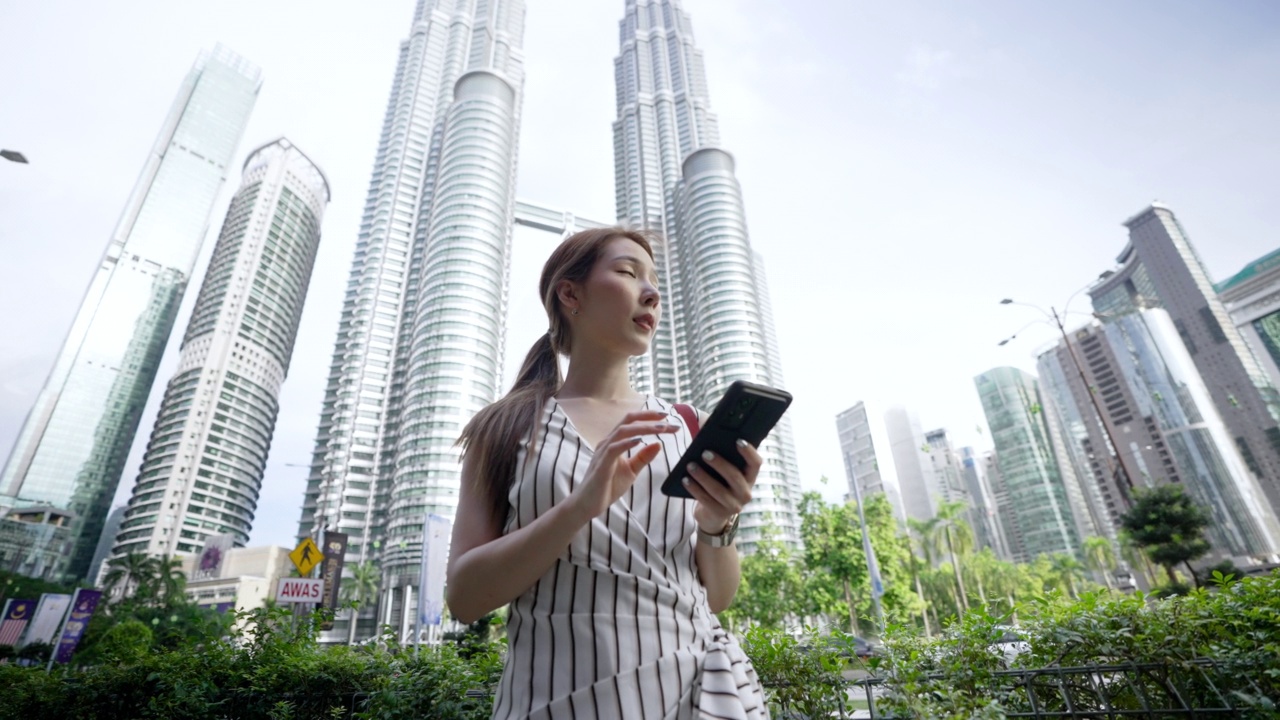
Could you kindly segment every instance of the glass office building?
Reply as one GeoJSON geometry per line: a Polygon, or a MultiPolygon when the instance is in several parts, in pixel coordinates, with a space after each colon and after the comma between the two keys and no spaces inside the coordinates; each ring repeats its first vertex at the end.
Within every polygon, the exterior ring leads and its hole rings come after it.
{"type": "Polygon", "coordinates": [[[975,382],[993,440],[1003,500],[999,507],[1013,558],[1021,562],[1031,561],[1041,554],[1067,554],[1078,557],[1080,539],[1044,419],[1039,387],[1035,377],[1016,368],[1002,367],[990,370],[977,376],[975,382]]]}
{"type": "Polygon", "coordinates": [[[230,534],[239,548],[248,542],[278,410],[277,398],[287,373],[319,243],[322,218],[329,199],[329,184],[318,166],[283,137],[251,152],[243,165],[241,185],[232,200],[184,337],[178,370],[168,384],[130,501],[114,544],[113,556],[137,553],[160,556],[196,553],[212,535],[230,534]]]}
{"type": "Polygon", "coordinates": [[[47,380],[27,418],[0,478],[0,500],[15,506],[48,505],[68,511],[73,548],[56,574],[73,581],[87,573],[185,289],[207,230],[212,211],[262,84],[259,69],[220,45],[211,52],[201,55],[183,82],[91,282],[47,380]]]}

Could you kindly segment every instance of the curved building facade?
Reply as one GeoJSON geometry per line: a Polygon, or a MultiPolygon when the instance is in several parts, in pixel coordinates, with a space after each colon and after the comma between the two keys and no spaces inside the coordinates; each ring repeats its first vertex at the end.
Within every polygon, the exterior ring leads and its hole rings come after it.
{"type": "Polygon", "coordinates": [[[277,397],[286,376],[320,238],[320,226],[329,197],[328,183],[320,169],[283,137],[254,150],[244,163],[241,186],[232,200],[183,340],[179,367],[169,383],[112,554],[140,553],[167,556],[197,552],[209,536],[230,534],[238,547],[248,542],[278,410],[277,397]]]}

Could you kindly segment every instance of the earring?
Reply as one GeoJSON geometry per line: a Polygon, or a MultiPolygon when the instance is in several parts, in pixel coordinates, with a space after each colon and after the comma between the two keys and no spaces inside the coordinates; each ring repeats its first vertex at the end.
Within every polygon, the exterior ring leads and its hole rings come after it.
{"type": "Polygon", "coordinates": [[[576,308],[574,308],[571,312],[572,315],[576,316],[579,314],[579,310],[576,308]]]}

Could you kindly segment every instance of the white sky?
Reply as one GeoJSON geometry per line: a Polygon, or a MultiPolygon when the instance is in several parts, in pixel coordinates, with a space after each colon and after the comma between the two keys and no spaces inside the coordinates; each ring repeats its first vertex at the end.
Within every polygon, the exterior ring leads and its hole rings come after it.
{"type": "MultiPolygon", "coordinates": [[[[737,157],[753,245],[765,255],[804,484],[836,499],[845,488],[833,416],[858,400],[910,406],[928,428],[946,426],[959,444],[987,445],[972,376],[1002,363],[1034,370],[1034,350],[1053,338],[1049,328],[1036,325],[1004,349],[995,344],[1036,317],[1033,311],[998,306],[1004,296],[1056,305],[1111,265],[1127,238],[1120,223],[1156,197],[1173,206],[1216,280],[1276,248],[1280,155],[1280,5],[1264,0],[1230,2],[847,2],[843,0],[685,0],[706,59],[712,104],[719,116],[723,145],[737,157]]],[[[0,147],[24,151],[31,165],[0,164],[0,453],[7,453],[45,376],[177,87],[199,50],[220,41],[264,68],[264,87],[238,154],[285,134],[323,167],[334,189],[251,541],[292,545],[302,494],[308,462],[353,247],[400,40],[407,35],[413,0],[343,3],[320,0],[228,0],[200,3],[130,0],[113,3],[48,1],[0,3],[0,147]]],[[[614,217],[611,121],[620,0],[529,0],[525,39],[526,79],[518,195],[605,221],[614,217]]],[[[518,231],[512,298],[527,303],[511,336],[511,355],[520,356],[540,331],[534,277],[550,243],[533,232],[518,231]]],[[[126,498],[225,208],[240,178],[229,177],[117,498],[126,498]]]]}

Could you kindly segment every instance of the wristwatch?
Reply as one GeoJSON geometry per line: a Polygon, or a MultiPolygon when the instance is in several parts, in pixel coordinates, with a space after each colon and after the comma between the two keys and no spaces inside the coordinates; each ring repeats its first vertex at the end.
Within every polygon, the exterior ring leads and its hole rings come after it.
{"type": "Polygon", "coordinates": [[[699,542],[704,543],[711,547],[721,548],[731,545],[736,536],[739,525],[739,514],[734,514],[730,519],[725,528],[718,534],[711,534],[706,532],[700,527],[697,528],[697,534],[699,542]]]}

